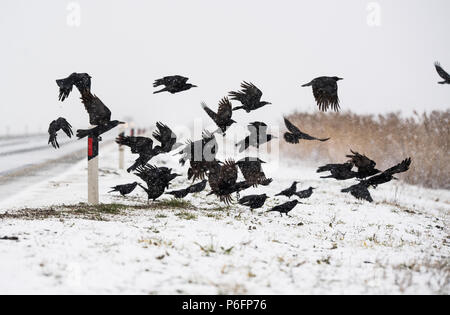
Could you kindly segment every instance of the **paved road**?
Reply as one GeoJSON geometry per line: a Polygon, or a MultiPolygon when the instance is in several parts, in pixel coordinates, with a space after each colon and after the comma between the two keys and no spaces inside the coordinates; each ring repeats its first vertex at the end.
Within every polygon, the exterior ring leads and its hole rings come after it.
{"type": "MultiPolygon", "coordinates": [[[[61,136],[60,149],[56,150],[47,144],[48,139],[48,135],[31,135],[26,137],[0,138],[0,200],[5,199],[23,188],[37,183],[59,174],[75,163],[85,158],[87,145],[85,140],[65,139],[61,136]]],[[[104,145],[112,141],[114,135],[108,135],[102,143],[104,145]]]]}

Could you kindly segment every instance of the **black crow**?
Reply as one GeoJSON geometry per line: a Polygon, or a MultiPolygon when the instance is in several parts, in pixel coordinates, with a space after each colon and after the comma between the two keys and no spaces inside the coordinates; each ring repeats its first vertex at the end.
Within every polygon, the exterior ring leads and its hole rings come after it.
{"type": "Polygon", "coordinates": [[[352,150],[350,150],[353,155],[346,155],[346,157],[351,158],[350,162],[355,166],[358,168],[358,172],[356,173],[356,177],[362,179],[369,177],[376,174],[380,173],[380,170],[379,170],[375,168],[376,164],[373,160],[369,159],[367,156],[359,154],[359,153],[352,150]]]}
{"type": "Polygon", "coordinates": [[[246,196],[242,198],[239,200],[239,204],[249,207],[252,213],[254,209],[262,208],[265,203],[268,197],[265,193],[260,195],[252,195],[246,196]]]}
{"type": "Polygon", "coordinates": [[[246,182],[251,185],[256,187],[260,184],[266,183],[268,180],[263,172],[261,164],[266,163],[258,158],[249,157],[240,160],[236,162],[244,177],[246,182]]]}
{"type": "Polygon", "coordinates": [[[168,153],[175,149],[176,149],[176,142],[177,138],[176,136],[169,127],[160,122],[155,123],[158,130],[157,130],[153,133],[153,137],[158,141],[161,143],[158,150],[163,153],[168,153]]]}
{"type": "Polygon", "coordinates": [[[288,216],[289,216],[289,212],[294,209],[297,204],[302,203],[297,200],[293,200],[277,206],[272,209],[267,211],[268,212],[279,212],[282,218],[283,214],[285,214],[288,216]]]}
{"type": "Polygon", "coordinates": [[[163,85],[166,87],[161,90],[153,92],[155,93],[153,94],[164,92],[166,91],[172,94],[180,92],[191,89],[192,88],[198,86],[188,83],[187,84],[188,78],[179,75],[175,75],[173,76],[167,76],[161,79],[155,80],[153,86],[156,87],[163,85]]]}
{"type": "Polygon", "coordinates": [[[194,182],[198,179],[204,180],[206,178],[208,171],[216,165],[216,164],[220,162],[216,160],[212,161],[189,161],[190,165],[190,166],[188,170],[188,180],[192,180],[192,182],[194,182]]]}
{"type": "Polygon", "coordinates": [[[183,189],[179,190],[167,192],[165,193],[168,194],[172,195],[176,198],[181,199],[185,197],[189,194],[189,190],[187,189],[183,189]]]}
{"type": "Polygon", "coordinates": [[[203,102],[201,103],[202,107],[205,111],[220,129],[225,136],[227,129],[233,124],[237,122],[231,119],[232,115],[232,106],[228,98],[226,97],[219,102],[218,112],[216,113],[212,110],[203,102]]]}
{"type": "Polygon", "coordinates": [[[76,135],[78,139],[82,139],[82,138],[90,136],[94,137],[98,137],[114,128],[120,124],[125,124],[125,122],[122,122],[117,120],[113,120],[103,125],[99,125],[91,129],[87,129],[85,130],[81,129],[77,130],[77,134],[76,135]]]}
{"type": "Polygon", "coordinates": [[[338,180],[345,180],[349,179],[354,178],[357,176],[357,172],[352,171],[353,166],[354,166],[352,162],[345,162],[347,163],[339,164],[328,164],[324,166],[319,167],[317,171],[317,173],[319,173],[329,171],[331,172],[331,175],[327,176],[323,176],[320,178],[334,178],[338,180]]]}
{"type": "Polygon", "coordinates": [[[165,167],[157,167],[150,165],[145,165],[147,166],[137,168],[137,172],[135,174],[147,183],[147,188],[139,184],[140,187],[144,189],[147,193],[149,201],[152,198],[154,202],[158,198],[164,193],[165,189],[169,188],[170,182],[175,178],[181,175],[172,173],[172,169],[165,167]]]}
{"type": "Polygon", "coordinates": [[[257,148],[261,145],[266,143],[272,140],[277,138],[276,137],[267,133],[267,129],[268,127],[265,123],[261,122],[253,122],[248,125],[248,129],[251,133],[247,137],[236,144],[236,147],[240,147],[239,150],[240,153],[244,151],[250,147],[248,146],[252,146],[257,148]]]}
{"type": "Polygon", "coordinates": [[[291,198],[296,192],[298,182],[296,181],[294,181],[290,188],[287,189],[275,195],[276,196],[285,196],[291,198]]]}
{"type": "Polygon", "coordinates": [[[286,118],[284,118],[284,121],[287,128],[289,132],[284,133],[284,138],[288,143],[295,144],[299,143],[300,138],[301,139],[306,140],[317,140],[323,142],[328,140],[331,138],[326,138],[322,139],[313,137],[307,134],[300,131],[300,129],[295,126],[286,118]]]}
{"type": "Polygon", "coordinates": [[[330,106],[334,111],[339,111],[340,107],[339,104],[338,91],[338,87],[337,82],[344,79],[337,77],[320,77],[313,80],[309,83],[302,85],[304,87],[312,86],[314,96],[318,106],[320,110],[326,112],[330,106]]]}
{"type": "Polygon", "coordinates": [[[411,158],[407,158],[400,163],[377,175],[371,177],[365,180],[363,180],[359,183],[349,187],[341,190],[341,192],[350,192],[354,197],[358,199],[363,199],[372,202],[373,200],[368,189],[371,186],[375,188],[379,185],[390,181],[393,179],[397,179],[393,175],[404,172],[408,170],[411,163],[411,158]]]}
{"type": "Polygon", "coordinates": [[[259,90],[256,86],[251,83],[248,83],[244,81],[241,85],[242,91],[238,92],[230,92],[229,94],[232,100],[236,100],[242,103],[242,106],[240,106],[233,108],[233,112],[235,110],[244,109],[248,113],[252,111],[260,108],[271,103],[264,101],[260,101],[263,94],[261,90],[259,90]]]}
{"type": "Polygon", "coordinates": [[[207,161],[214,161],[218,150],[218,146],[217,141],[213,133],[209,133],[208,131],[204,131],[202,135],[202,139],[194,142],[192,141],[188,141],[185,147],[178,153],[183,156],[179,161],[182,166],[189,160],[198,162],[207,161]]]}
{"type": "Polygon", "coordinates": [[[138,136],[139,137],[130,136],[126,136],[120,135],[116,138],[116,142],[120,145],[126,146],[130,147],[133,154],[139,154],[139,157],[132,166],[127,169],[128,173],[134,170],[140,166],[144,166],[154,157],[161,153],[161,147],[157,146],[153,147],[153,140],[149,138],[138,136]]]}
{"type": "Polygon", "coordinates": [[[134,182],[134,183],[122,185],[118,185],[114,187],[111,187],[112,190],[107,193],[118,192],[123,196],[127,195],[133,192],[136,187],[137,187],[138,183],[136,182],[134,182]]]}
{"type": "Polygon", "coordinates": [[[49,139],[48,144],[52,144],[52,145],[55,149],[59,148],[59,144],[57,140],[57,132],[62,129],[64,133],[70,138],[71,138],[73,134],[72,127],[67,121],[65,118],[60,117],[56,120],[55,120],[50,123],[48,131],[49,135],[49,139]]]}
{"type": "Polygon", "coordinates": [[[437,82],[440,84],[450,84],[450,76],[441,66],[439,62],[436,62],[435,65],[436,70],[439,75],[445,81],[437,82]]]}
{"type": "Polygon", "coordinates": [[[237,191],[240,187],[236,186],[238,174],[237,164],[232,160],[228,160],[224,163],[217,163],[210,168],[208,172],[208,181],[211,188],[211,193],[208,195],[214,194],[220,198],[220,200],[228,204],[231,203],[232,199],[231,194],[237,191]]]}
{"type": "Polygon", "coordinates": [[[59,100],[64,101],[69,95],[72,90],[74,84],[76,86],[80,93],[82,95],[90,93],[91,81],[91,77],[86,73],[72,73],[68,78],[56,80],[58,87],[60,88],[59,93],[59,100]]]}
{"type": "Polygon", "coordinates": [[[201,182],[192,185],[187,188],[190,194],[191,193],[198,193],[203,191],[206,187],[206,184],[209,182],[206,180],[202,180],[201,182]]]}
{"type": "Polygon", "coordinates": [[[296,192],[295,191],[295,195],[301,199],[306,199],[310,197],[313,193],[313,190],[316,188],[310,187],[307,189],[302,191],[296,192]]]}

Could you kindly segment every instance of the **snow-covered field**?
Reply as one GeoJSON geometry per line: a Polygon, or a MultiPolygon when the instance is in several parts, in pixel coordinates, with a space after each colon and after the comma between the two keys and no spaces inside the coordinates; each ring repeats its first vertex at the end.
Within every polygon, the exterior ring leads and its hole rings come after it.
{"type": "MultiPolygon", "coordinates": [[[[271,196],[288,187],[295,180],[300,180],[300,188],[319,187],[310,199],[299,205],[290,213],[292,217],[281,217],[276,213],[264,213],[268,208],[287,200],[283,198],[271,198],[263,209],[254,213],[238,205],[226,206],[205,192],[187,197],[185,203],[172,202],[170,196],[165,196],[158,202],[148,205],[143,191],[137,189],[128,199],[106,193],[110,186],[136,181],[136,177],[118,169],[118,153],[115,144],[103,149],[100,162],[100,199],[105,204],[118,204],[95,209],[85,205],[73,206],[86,199],[86,161],[81,161],[54,178],[32,186],[8,199],[0,201],[0,237],[19,237],[18,241],[0,240],[0,293],[11,293],[164,294],[380,294],[450,294],[450,236],[449,232],[450,192],[424,189],[397,182],[383,185],[372,191],[374,204],[357,201],[350,195],[340,193],[340,189],[352,184],[320,179],[313,164],[287,160],[280,164],[265,157],[264,172],[275,180],[270,186],[246,191],[241,195],[266,192],[271,196]]],[[[172,189],[182,188],[189,184],[184,176],[173,181],[172,189]]],[[[185,175],[186,168],[181,168],[174,157],[169,165],[185,175]]],[[[154,161],[156,165],[162,166],[162,157],[154,161]]],[[[128,163],[134,157],[127,155],[128,163]]]]}

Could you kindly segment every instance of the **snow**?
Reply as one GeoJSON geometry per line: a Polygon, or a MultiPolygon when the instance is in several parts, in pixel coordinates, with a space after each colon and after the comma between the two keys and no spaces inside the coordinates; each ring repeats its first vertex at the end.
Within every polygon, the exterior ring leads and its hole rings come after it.
{"type": "MultiPolygon", "coordinates": [[[[266,174],[275,180],[269,187],[257,188],[241,193],[245,195],[255,192],[273,195],[290,186],[293,180],[300,180],[299,189],[319,187],[310,199],[305,200],[290,213],[292,217],[281,217],[276,213],[264,213],[268,208],[287,200],[281,197],[270,198],[264,208],[253,213],[239,205],[226,206],[205,192],[187,197],[195,209],[158,208],[137,210],[131,207],[116,214],[101,214],[102,221],[75,214],[38,219],[6,218],[0,222],[0,236],[18,236],[20,241],[0,241],[0,293],[83,294],[387,294],[450,294],[449,234],[450,191],[430,190],[397,182],[383,185],[371,191],[375,203],[360,202],[339,190],[353,183],[319,179],[315,171],[316,163],[290,160],[279,161],[269,154],[261,158],[269,163],[263,165],[266,174]]],[[[83,160],[52,179],[31,186],[6,200],[0,201],[0,213],[14,213],[24,208],[47,208],[51,205],[76,204],[87,199],[86,174],[87,163],[83,160]]],[[[127,199],[107,193],[110,186],[134,182],[137,177],[118,169],[118,146],[110,145],[102,149],[100,160],[100,199],[103,203],[148,204],[143,191],[137,190],[127,199]]],[[[174,180],[171,190],[186,187],[190,183],[185,177],[174,180]]],[[[178,172],[187,172],[172,158],[168,164],[178,172]]],[[[161,166],[167,155],[155,159],[154,164],[161,166]]],[[[127,153],[127,164],[131,164],[133,156],[127,153]]],[[[169,195],[160,200],[172,200],[169,195]]]]}

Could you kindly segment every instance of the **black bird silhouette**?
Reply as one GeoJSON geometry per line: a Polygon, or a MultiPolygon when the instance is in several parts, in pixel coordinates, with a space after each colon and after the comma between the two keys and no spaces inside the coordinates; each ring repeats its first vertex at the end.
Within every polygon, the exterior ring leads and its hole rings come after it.
{"type": "Polygon", "coordinates": [[[189,190],[187,189],[183,189],[179,190],[167,192],[165,193],[168,194],[172,195],[176,198],[181,199],[185,197],[189,194],[189,190]]]}
{"type": "Polygon", "coordinates": [[[139,154],[139,158],[136,159],[134,164],[127,169],[127,172],[130,172],[136,169],[140,166],[144,166],[154,157],[162,153],[161,147],[157,146],[153,147],[153,140],[149,138],[138,136],[139,137],[131,136],[126,136],[120,135],[116,139],[116,143],[126,146],[130,147],[133,154],[139,154]]]}
{"type": "Polygon", "coordinates": [[[94,95],[89,92],[82,94],[82,101],[89,115],[90,125],[96,125],[96,127],[90,129],[82,130],[83,129],[77,130],[77,134],[78,140],[88,136],[98,137],[104,133],[109,131],[115,127],[120,124],[124,124],[126,123],[116,120],[111,120],[111,112],[108,108],[98,97],[94,95]]]}
{"type": "Polygon", "coordinates": [[[213,194],[220,198],[221,201],[230,204],[232,200],[231,194],[240,191],[242,187],[239,185],[237,185],[238,172],[237,165],[233,160],[228,160],[224,163],[217,163],[212,166],[209,170],[208,175],[208,181],[211,188],[209,195],[213,194]]]}
{"type": "Polygon", "coordinates": [[[258,158],[249,157],[240,160],[236,162],[244,177],[246,182],[251,185],[256,187],[261,184],[265,186],[269,185],[272,181],[272,179],[267,179],[265,174],[262,169],[261,163],[266,163],[258,158]]]}
{"type": "Polygon", "coordinates": [[[295,144],[299,143],[300,139],[307,140],[317,140],[323,142],[328,140],[331,138],[326,138],[322,139],[313,137],[303,132],[289,121],[287,118],[284,118],[284,121],[287,128],[289,132],[284,133],[284,138],[288,143],[295,144]]]}
{"type": "Polygon", "coordinates": [[[261,122],[253,122],[248,125],[248,130],[250,131],[250,135],[236,144],[236,147],[240,147],[239,150],[240,153],[244,151],[250,147],[248,146],[252,146],[257,148],[261,145],[266,143],[272,140],[277,138],[276,137],[267,133],[267,129],[268,127],[265,123],[261,122]]]}
{"type": "Polygon", "coordinates": [[[313,190],[316,188],[310,187],[308,189],[301,191],[295,192],[295,195],[301,199],[306,199],[310,197],[313,193],[313,190]]]}
{"type": "Polygon", "coordinates": [[[204,131],[202,135],[202,139],[194,142],[189,140],[184,148],[178,153],[183,156],[179,161],[182,166],[189,160],[198,162],[207,161],[211,162],[214,161],[218,150],[218,144],[214,134],[207,131],[204,131]]]}
{"type": "Polygon", "coordinates": [[[212,110],[203,102],[201,103],[202,107],[205,111],[220,129],[223,135],[225,135],[227,129],[233,124],[237,122],[231,119],[232,115],[232,105],[228,98],[224,97],[219,103],[218,112],[216,113],[212,110]]]}
{"type": "Polygon", "coordinates": [[[137,186],[139,184],[136,182],[132,183],[123,185],[118,185],[114,187],[111,187],[112,190],[107,193],[118,192],[123,196],[127,195],[133,192],[137,186]]]}
{"type": "Polygon", "coordinates": [[[244,109],[248,113],[252,111],[260,108],[271,103],[264,101],[260,101],[263,94],[261,90],[251,83],[248,83],[244,81],[241,85],[242,91],[236,92],[229,92],[229,96],[230,96],[232,100],[236,100],[241,102],[242,106],[240,106],[233,108],[233,112],[235,110],[244,109]]]}
{"type": "Polygon", "coordinates": [[[298,181],[294,181],[290,188],[286,189],[279,193],[274,196],[285,196],[289,198],[290,198],[296,193],[298,181]]]}
{"type": "Polygon", "coordinates": [[[158,147],[158,151],[162,153],[168,153],[174,150],[178,147],[176,141],[177,141],[177,137],[176,136],[170,128],[166,125],[160,122],[155,123],[158,130],[157,130],[153,132],[153,136],[156,140],[160,142],[162,144],[158,147]]]}
{"type": "Polygon", "coordinates": [[[187,188],[190,194],[191,193],[198,193],[203,191],[206,187],[206,184],[209,182],[206,180],[202,180],[201,182],[192,185],[187,188]]]}
{"type": "Polygon", "coordinates": [[[153,92],[155,93],[153,94],[164,92],[166,91],[172,94],[180,92],[191,89],[192,88],[197,86],[186,82],[190,79],[179,75],[175,75],[173,76],[167,76],[161,79],[157,79],[152,86],[157,87],[162,85],[166,86],[161,90],[153,92]]]}
{"type": "Polygon", "coordinates": [[[435,65],[436,70],[439,75],[445,81],[437,82],[440,84],[450,84],[450,76],[441,66],[439,62],[436,62],[435,65]]]}
{"type": "Polygon", "coordinates": [[[366,180],[363,180],[359,183],[349,187],[341,190],[343,192],[350,192],[354,197],[358,199],[363,199],[372,202],[373,200],[368,189],[371,186],[375,188],[379,185],[386,183],[393,179],[397,179],[393,176],[396,174],[405,172],[409,169],[411,162],[411,158],[407,158],[398,164],[392,167],[377,175],[373,176],[366,180]]]}
{"type": "Polygon", "coordinates": [[[350,162],[355,166],[358,168],[358,172],[356,173],[356,177],[362,179],[369,177],[376,174],[380,173],[380,170],[379,170],[375,168],[376,164],[376,162],[370,159],[366,156],[352,150],[350,150],[353,155],[346,155],[346,157],[350,158],[350,162]]]}
{"type": "Polygon", "coordinates": [[[158,198],[164,193],[165,189],[169,188],[170,182],[177,177],[182,175],[172,173],[172,169],[165,167],[156,167],[151,165],[147,165],[138,167],[135,173],[138,177],[142,179],[147,184],[147,188],[146,188],[140,184],[138,185],[142,188],[147,192],[148,197],[149,201],[151,198],[154,202],[158,198]]]}
{"type": "Polygon", "coordinates": [[[276,206],[270,210],[266,211],[269,212],[279,212],[281,217],[285,214],[288,216],[289,216],[289,212],[294,209],[297,204],[302,203],[297,200],[293,200],[280,205],[276,206]]]}
{"type": "Polygon", "coordinates": [[[330,107],[337,112],[340,108],[339,104],[338,91],[338,87],[337,82],[344,79],[337,77],[320,77],[313,80],[309,83],[302,85],[304,87],[312,86],[314,96],[318,106],[320,110],[326,112],[330,107]]]}
{"type": "Polygon", "coordinates": [[[320,178],[334,178],[338,180],[345,180],[349,179],[354,178],[357,176],[357,172],[352,171],[353,165],[352,161],[341,164],[329,164],[322,166],[318,168],[317,173],[319,173],[329,171],[331,172],[331,175],[327,176],[323,176],[320,178]]]}
{"type": "Polygon", "coordinates": [[[49,135],[49,139],[48,144],[52,144],[52,146],[56,149],[60,147],[58,142],[57,139],[57,133],[59,130],[63,130],[66,135],[70,138],[71,138],[73,134],[72,127],[67,121],[65,118],[60,117],[56,120],[55,120],[50,123],[48,131],[49,135]]]}
{"type": "Polygon", "coordinates": [[[59,88],[60,88],[59,93],[59,100],[64,101],[69,95],[72,90],[74,84],[76,86],[80,93],[82,95],[90,93],[91,83],[91,77],[86,73],[72,73],[71,75],[64,79],[55,80],[59,88]]]}
{"type": "Polygon", "coordinates": [[[249,207],[252,213],[254,209],[262,208],[265,203],[268,197],[265,193],[260,195],[252,195],[246,196],[242,198],[239,200],[239,204],[249,207]]]}

